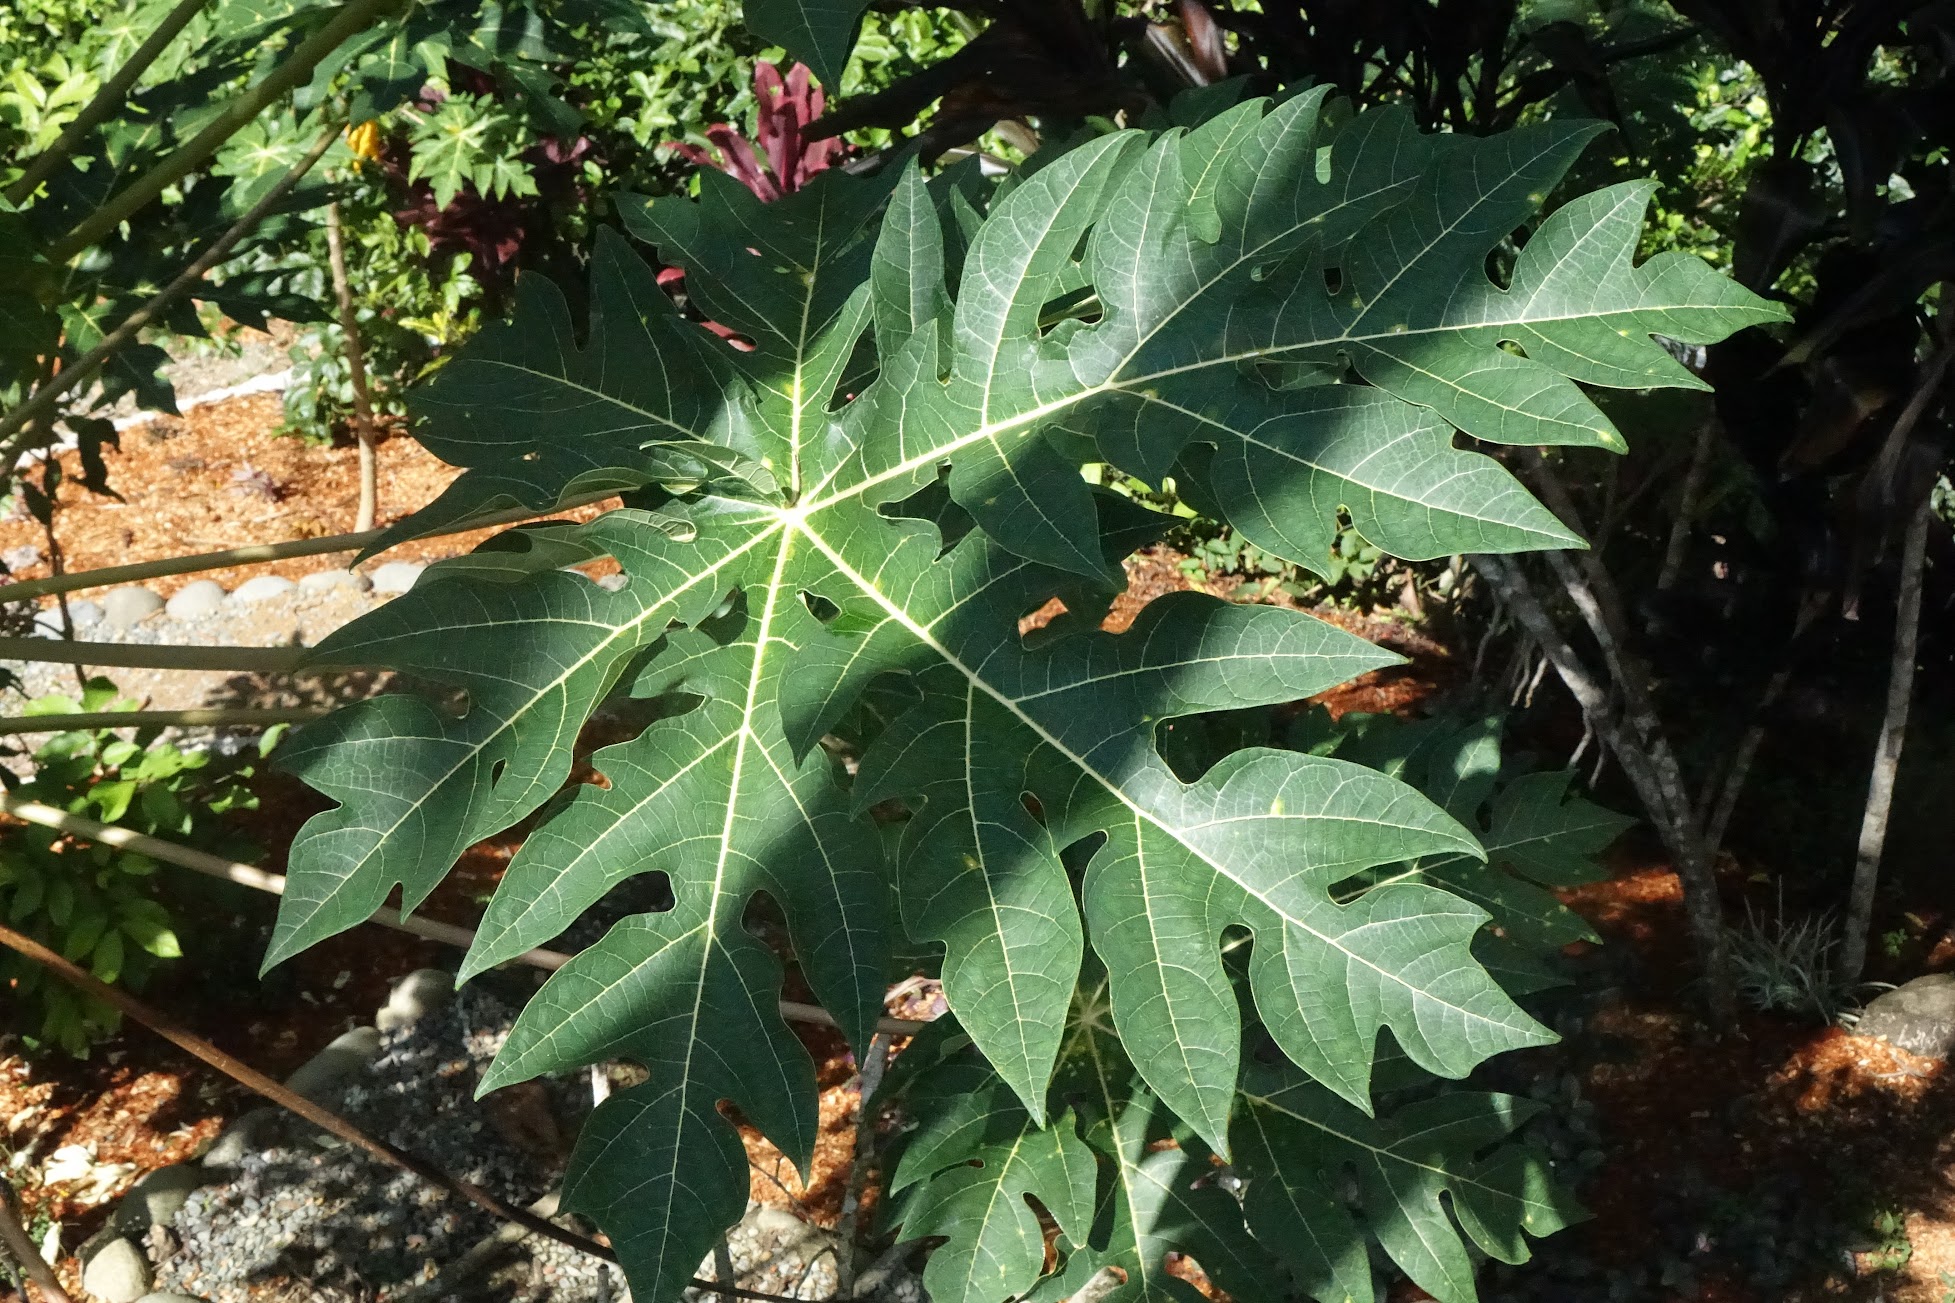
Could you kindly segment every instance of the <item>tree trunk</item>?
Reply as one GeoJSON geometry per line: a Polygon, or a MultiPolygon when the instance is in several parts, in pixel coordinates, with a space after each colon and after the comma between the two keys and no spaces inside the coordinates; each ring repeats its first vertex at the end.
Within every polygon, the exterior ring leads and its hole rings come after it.
{"type": "MultiPolygon", "coordinates": [[[[1703,977],[1706,1002],[1713,1022],[1728,1027],[1735,1019],[1736,1001],[1712,861],[1714,852],[1704,844],[1702,824],[1676,770],[1674,758],[1658,731],[1646,738],[1633,717],[1627,720],[1613,708],[1607,687],[1583,662],[1554,623],[1520,565],[1503,556],[1475,555],[1470,561],[1496,591],[1509,611],[1538,643],[1610,752],[1614,754],[1673,860],[1684,890],[1685,917],[1703,977]]],[[[1653,720],[1644,720],[1644,729],[1654,729],[1653,720]]],[[[1582,595],[1593,606],[1593,597],[1584,591],[1582,595]]]]}
{"type": "Polygon", "coordinates": [[[328,204],[326,228],[330,267],[345,344],[345,352],[354,400],[354,428],[359,450],[359,499],[354,532],[364,532],[374,528],[377,508],[377,466],[374,425],[360,334],[345,261],[339,204],[328,204]]]}
{"type": "Polygon", "coordinates": [[[1879,867],[1887,833],[1898,766],[1904,744],[1914,676],[1926,546],[1933,511],[1929,502],[1922,502],[1910,519],[1903,549],[1895,631],[1885,712],[1875,752],[1844,929],[1843,977],[1849,981],[1859,978],[1864,967],[1879,867]]]}

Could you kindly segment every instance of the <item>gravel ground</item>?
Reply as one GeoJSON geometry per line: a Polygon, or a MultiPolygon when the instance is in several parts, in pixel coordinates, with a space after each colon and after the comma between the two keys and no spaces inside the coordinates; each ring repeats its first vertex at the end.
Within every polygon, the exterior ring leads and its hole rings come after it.
{"type": "MultiPolygon", "coordinates": [[[[147,1245],[158,1266],[155,1287],[221,1303],[435,1303],[627,1303],[630,1296],[618,1269],[538,1236],[471,1257],[472,1269],[458,1272],[456,1262],[493,1236],[502,1223],[468,1203],[269,1110],[247,1125],[254,1143],[221,1182],[193,1193],[166,1232],[152,1231],[147,1245]]],[[[337,1109],[357,1126],[521,1206],[555,1188],[575,1130],[591,1106],[584,1074],[511,1088],[477,1102],[473,1088],[507,1034],[515,1010],[478,986],[464,987],[449,1006],[387,1036],[364,1076],[338,1099],[337,1109]]],[[[752,1205],[727,1240],[737,1283],[745,1288],[813,1300],[834,1296],[834,1234],[779,1209],[752,1205]]],[[[924,1303],[918,1277],[899,1267],[879,1274],[864,1298],[881,1303],[924,1303]]],[[[709,1254],[697,1274],[715,1279],[718,1270],[709,1254]]],[[[685,1297],[701,1303],[721,1296],[691,1289],[685,1297]]]]}
{"type": "MultiPolygon", "coordinates": [[[[222,1303],[305,1297],[325,1303],[371,1303],[402,1298],[495,1231],[500,1222],[460,1199],[279,1115],[266,1121],[268,1146],[247,1153],[226,1182],[199,1190],[175,1217],[155,1286],[222,1303]]],[[[365,1078],[345,1092],[338,1109],[358,1126],[510,1201],[526,1206],[552,1187],[560,1175],[565,1133],[590,1106],[587,1081],[548,1081],[476,1102],[473,1089],[514,1019],[511,1008],[475,987],[465,987],[448,1007],[386,1037],[365,1078]]],[[[625,1288],[617,1270],[556,1243],[532,1239],[470,1279],[416,1297],[502,1303],[569,1303],[620,1299],[625,1288]]]]}

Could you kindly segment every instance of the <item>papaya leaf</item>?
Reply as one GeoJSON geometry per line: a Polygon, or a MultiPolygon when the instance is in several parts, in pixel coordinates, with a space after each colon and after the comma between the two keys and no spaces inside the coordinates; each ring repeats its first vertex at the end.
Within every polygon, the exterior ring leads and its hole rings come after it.
{"type": "MultiPolygon", "coordinates": [[[[778,1017],[782,962],[745,924],[758,897],[780,909],[796,967],[859,1053],[866,1047],[901,931],[940,953],[947,997],[988,1072],[978,1129],[1017,1134],[1020,1157],[979,1179],[947,1165],[909,1182],[911,1216],[961,1244],[936,1274],[950,1295],[1018,1289],[1033,1242],[1017,1199],[1036,1197],[1069,1235],[1079,1224],[1078,1140],[1121,1161],[1130,1258],[1149,1292],[1171,1241],[1248,1299],[1277,1292],[1234,1196],[1195,1179],[1244,1143],[1243,1042],[1253,1023],[1314,1093],[1299,1112],[1365,1120],[1380,1058],[1456,1079],[1492,1054],[1550,1039],[1475,958],[1490,912],[1445,884],[1486,884],[1476,829],[1502,838],[1521,879],[1553,880],[1566,805],[1529,786],[1487,828],[1470,763],[1435,798],[1351,759],[1250,745],[1184,775],[1156,744],[1176,720],[1295,701],[1395,658],[1307,614],[1186,594],[1157,599],[1123,634],[1101,628],[1128,556],[1170,523],[1085,480],[1082,461],[1181,475],[1225,518],[1304,552],[1344,513],[1411,554],[1565,546],[1573,541],[1492,458],[1450,446],[1454,426],[1484,439],[1607,443],[1614,437],[1575,384],[1692,384],[1651,336],[1701,341],[1780,313],[1688,259],[1632,263],[1640,190],[1566,204],[1534,231],[1506,287],[1487,279],[1486,253],[1532,216],[1590,133],[1547,125],[1488,140],[1421,135],[1389,108],[1330,125],[1319,92],[1222,111],[1193,130],[1094,137],[987,195],[971,171],[929,184],[914,163],[869,179],[834,170],[772,206],[709,174],[700,197],[628,207],[626,226],[686,273],[683,311],[621,238],[601,243],[582,334],[554,290],[532,283],[511,322],[465,347],[420,400],[431,448],[465,470],[448,496],[394,536],[499,500],[547,509],[582,487],[631,488],[631,505],[589,523],[536,526],[450,566],[322,644],[318,662],[395,668],[434,691],[386,695],[340,711],[295,738],[286,763],[336,802],[297,839],[270,961],[366,918],[397,884],[413,910],[472,841],[542,813],[495,895],[464,969],[472,974],[550,940],[627,879],[661,874],[672,905],[625,919],[556,974],[524,1011],[483,1088],[621,1055],[645,1064],[651,1079],[601,1105],[581,1136],[564,1199],[605,1227],[640,1297],[671,1300],[745,1203],[744,1159],[724,1103],[805,1164],[815,1142],[813,1067],[778,1017]],[[1089,963],[1107,972],[1088,1043],[1118,1057],[1120,1135],[1096,1142],[1068,1063],[1066,1010],[1089,963]],[[611,698],[634,698],[635,734],[590,756],[598,781],[568,785],[579,730],[611,698]],[[607,555],[622,569],[615,588],[556,567],[607,555]]],[[[1481,1187],[1531,1193],[1534,1168],[1466,1168],[1444,1187],[1469,1235],[1489,1252],[1514,1252],[1522,1217],[1481,1187]]],[[[1378,1150],[1406,1139],[1396,1121],[1337,1126],[1378,1150]]],[[[1436,1188],[1385,1175],[1385,1194],[1438,1208],[1436,1188]]],[[[1349,1249],[1325,1242],[1332,1281],[1353,1281],[1349,1249]]],[[[1438,1249],[1427,1275],[1451,1288],[1456,1262],[1438,1249]]]]}
{"type": "Polygon", "coordinates": [[[890,1217],[901,1240],[946,1234],[925,1275],[933,1297],[978,1300],[1065,1298],[1105,1267],[1125,1274],[1110,1299],[1202,1298],[1184,1274],[1170,1271],[1171,1255],[1190,1257],[1231,1298],[1273,1301],[1292,1296],[1285,1283],[1322,1303],[1357,1303],[1374,1297],[1366,1244],[1371,1239],[1412,1279],[1444,1303],[1470,1303],[1476,1297],[1469,1245],[1504,1262],[1526,1261],[1528,1243],[1586,1216],[1558,1181],[1547,1156],[1512,1136],[1539,1106],[1505,1095],[1467,1091],[1416,1094],[1382,1118],[1367,1118],[1288,1066],[1262,1065],[1248,1072],[1233,1129],[1234,1159],[1226,1168],[1167,1111],[1136,1071],[1110,1021],[1104,978],[1088,977],[1073,1007],[1056,1085],[1077,1112],[1041,1133],[975,1053],[953,1052],[919,1071],[900,1103],[919,1123],[900,1155],[896,1183],[905,1195],[890,1217]],[[1056,1270],[1039,1279],[1046,1249],[1024,1200],[1028,1194],[1058,1227],[1056,1270]],[[1082,1193],[1098,1201],[1090,1218],[1078,1206],[1082,1193]]]}

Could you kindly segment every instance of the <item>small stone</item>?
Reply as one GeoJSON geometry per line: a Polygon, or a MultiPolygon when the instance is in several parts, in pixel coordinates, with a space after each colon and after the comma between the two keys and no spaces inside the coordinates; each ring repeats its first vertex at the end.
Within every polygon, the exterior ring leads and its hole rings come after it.
{"type": "Polygon", "coordinates": [[[380,1050],[380,1033],[375,1027],[358,1027],[339,1036],[286,1079],[285,1086],[317,1103],[328,1102],[357,1080],[380,1050]]]}
{"type": "Polygon", "coordinates": [[[628,578],[622,571],[598,577],[595,581],[597,585],[609,591],[615,592],[624,588],[628,578]]]}
{"type": "Polygon", "coordinates": [[[181,621],[197,620],[213,615],[221,608],[226,596],[224,588],[214,580],[202,579],[187,584],[169,599],[164,609],[171,619],[181,621]]]}
{"type": "Polygon", "coordinates": [[[129,628],[165,607],[164,600],[154,592],[139,585],[112,589],[103,599],[104,619],[111,628],[129,628]]]}
{"type": "Polygon", "coordinates": [[[84,1291],[105,1303],[134,1303],[148,1293],[152,1278],[150,1264],[137,1246],[125,1238],[116,1237],[103,1244],[83,1266],[82,1281],[84,1291]]]}
{"type": "Polygon", "coordinates": [[[410,973],[394,986],[385,1005],[376,1018],[376,1027],[382,1031],[391,1031],[411,1025],[426,1016],[445,1008],[452,998],[454,990],[453,977],[440,969],[421,969],[410,973]]]}
{"type": "Polygon", "coordinates": [[[40,563],[42,559],[42,553],[36,545],[25,544],[0,551],[0,561],[10,573],[29,568],[40,563]]]}
{"type": "Polygon", "coordinates": [[[92,627],[102,621],[104,614],[102,607],[93,601],[82,599],[68,603],[69,615],[76,628],[92,627]]]}
{"type": "Polygon", "coordinates": [[[369,576],[374,592],[386,595],[394,595],[405,592],[412,588],[426,567],[422,564],[410,562],[391,562],[374,569],[369,576]]]}
{"type": "Polygon", "coordinates": [[[253,578],[238,587],[233,594],[233,599],[239,603],[250,604],[281,598],[295,591],[298,587],[293,581],[277,575],[262,575],[253,578]]]}
{"type": "Polygon", "coordinates": [[[1947,1058],[1955,1047],[1955,973],[1923,975],[1870,1001],[1853,1030],[1860,1035],[1878,1038],[1910,1053],[1933,1058],[1947,1058]]]}
{"type": "Polygon", "coordinates": [[[309,594],[319,594],[343,587],[364,591],[372,586],[365,576],[353,570],[336,568],[322,570],[303,576],[298,582],[299,591],[309,594]]]}
{"type": "Polygon", "coordinates": [[[49,610],[41,613],[35,617],[30,629],[30,636],[45,639],[59,639],[63,637],[63,628],[59,610],[49,610]]]}
{"type": "Polygon", "coordinates": [[[200,1303],[200,1301],[186,1295],[166,1292],[154,1292],[143,1296],[137,1303],[200,1303]]]}

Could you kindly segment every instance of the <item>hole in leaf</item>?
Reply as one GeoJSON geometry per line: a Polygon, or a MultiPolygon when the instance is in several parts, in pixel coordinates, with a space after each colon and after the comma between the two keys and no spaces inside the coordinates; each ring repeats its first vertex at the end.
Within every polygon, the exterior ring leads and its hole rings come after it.
{"type": "Polygon", "coordinates": [[[824,624],[830,624],[840,613],[840,608],[836,603],[818,593],[803,591],[801,595],[802,602],[813,617],[824,624]]]}
{"type": "Polygon", "coordinates": [[[1046,627],[1060,616],[1066,613],[1068,609],[1058,597],[1053,597],[1035,610],[1020,618],[1018,625],[1018,631],[1021,637],[1046,627]]]}
{"type": "Polygon", "coordinates": [[[1335,296],[1342,292],[1343,284],[1343,273],[1341,268],[1336,266],[1326,266],[1323,270],[1323,274],[1326,291],[1328,295],[1335,296]]]}
{"type": "Polygon", "coordinates": [[[1063,848],[1060,853],[1061,864],[1070,875],[1078,876],[1082,875],[1095,855],[1108,841],[1105,831],[1097,831],[1063,848]]]}
{"type": "Polygon", "coordinates": [[[1046,826],[1046,818],[1042,804],[1033,793],[1028,791],[1020,793],[1020,801],[1029,816],[1042,827],[1046,826]]]}
{"type": "Polygon", "coordinates": [[[1509,288],[1517,251],[1511,242],[1504,241],[1488,251],[1484,263],[1484,269],[1489,280],[1503,290],[1509,288]]]}

